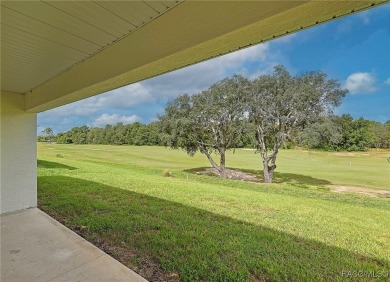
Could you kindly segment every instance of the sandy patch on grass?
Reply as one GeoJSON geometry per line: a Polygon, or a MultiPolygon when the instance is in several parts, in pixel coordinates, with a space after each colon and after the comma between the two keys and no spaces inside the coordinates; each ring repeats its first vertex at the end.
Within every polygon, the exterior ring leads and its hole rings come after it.
{"type": "Polygon", "coordinates": [[[335,156],[347,157],[348,155],[348,157],[353,156],[355,156],[355,153],[351,153],[350,152],[346,153],[334,153],[335,156]]]}
{"type": "Polygon", "coordinates": [[[331,187],[331,191],[339,193],[354,193],[361,194],[373,197],[390,197],[390,191],[386,190],[382,190],[369,188],[362,187],[346,186],[340,186],[332,185],[334,186],[329,186],[331,187]]]}
{"type": "Polygon", "coordinates": [[[335,156],[346,157],[352,157],[362,155],[360,156],[365,156],[367,157],[371,155],[368,153],[363,153],[359,154],[350,152],[340,152],[338,153],[334,153],[335,156]]]}
{"type": "MultiPolygon", "coordinates": [[[[228,179],[232,179],[244,181],[253,182],[259,182],[259,180],[255,175],[236,170],[226,169],[226,174],[228,179]]],[[[219,176],[219,172],[214,168],[205,168],[204,170],[196,172],[198,173],[196,174],[209,174],[217,176],[219,176]]]]}

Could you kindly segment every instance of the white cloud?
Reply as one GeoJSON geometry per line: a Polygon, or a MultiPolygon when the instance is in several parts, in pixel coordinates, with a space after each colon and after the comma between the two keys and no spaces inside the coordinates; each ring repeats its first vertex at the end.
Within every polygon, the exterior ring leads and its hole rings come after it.
{"type": "Polygon", "coordinates": [[[358,73],[354,73],[348,76],[348,77],[344,85],[344,87],[348,89],[349,90],[351,94],[370,93],[375,92],[377,89],[374,84],[375,84],[375,78],[372,74],[365,72],[360,72],[358,73]]]}
{"type": "Polygon", "coordinates": [[[339,33],[344,33],[349,32],[353,29],[358,27],[356,26],[361,26],[361,24],[367,25],[370,24],[371,20],[371,14],[372,14],[370,10],[365,10],[367,11],[360,12],[353,16],[352,16],[347,20],[342,21],[337,25],[336,30],[339,33]]]}
{"type": "Polygon", "coordinates": [[[124,116],[117,114],[113,114],[111,115],[107,114],[103,114],[100,116],[91,123],[90,126],[95,127],[103,127],[108,124],[114,125],[120,122],[124,124],[130,124],[141,120],[141,118],[136,115],[128,116],[124,116]]]}
{"type": "Polygon", "coordinates": [[[385,84],[390,85],[390,76],[385,82],[385,84]]]}
{"type": "Polygon", "coordinates": [[[278,43],[288,43],[290,42],[298,36],[298,33],[296,32],[294,33],[292,33],[288,35],[285,35],[274,40],[271,42],[278,43]]]}
{"type": "Polygon", "coordinates": [[[367,25],[368,24],[370,23],[370,11],[367,10],[359,13],[358,14],[359,18],[362,20],[363,24],[367,25]]]}
{"type": "Polygon", "coordinates": [[[337,25],[336,30],[337,33],[344,33],[349,31],[353,28],[354,22],[351,20],[347,20],[343,21],[337,25]]]}
{"type": "Polygon", "coordinates": [[[121,88],[110,91],[103,94],[88,98],[83,100],[59,107],[47,112],[48,115],[61,116],[77,115],[80,116],[89,116],[97,112],[102,109],[114,108],[119,109],[123,109],[143,103],[154,102],[155,98],[151,94],[148,89],[144,87],[141,83],[133,83],[135,84],[128,85],[121,88]]]}

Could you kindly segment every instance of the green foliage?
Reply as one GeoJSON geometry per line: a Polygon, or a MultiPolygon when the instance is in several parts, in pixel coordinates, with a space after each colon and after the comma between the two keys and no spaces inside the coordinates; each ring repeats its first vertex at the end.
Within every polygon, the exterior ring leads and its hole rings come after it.
{"type": "Polygon", "coordinates": [[[78,127],[73,128],[67,132],[57,134],[57,143],[62,144],[95,144],[118,145],[136,145],[140,146],[145,145],[163,145],[159,137],[158,126],[157,121],[146,125],[136,122],[136,123],[125,125],[123,123],[119,123],[113,126],[111,125],[107,125],[103,128],[90,128],[86,126],[78,127]]]}
{"type": "Polygon", "coordinates": [[[340,126],[334,123],[331,118],[325,118],[315,123],[310,124],[306,127],[300,132],[299,139],[300,145],[302,145],[312,149],[323,149],[329,151],[336,150],[341,141],[343,137],[340,126]]]}
{"type": "Polygon", "coordinates": [[[37,142],[46,142],[46,136],[42,136],[38,135],[37,138],[37,142]]]}
{"type": "Polygon", "coordinates": [[[207,156],[210,162],[219,172],[222,177],[226,177],[225,172],[225,154],[227,150],[237,147],[240,135],[245,132],[246,126],[245,112],[246,108],[244,101],[249,85],[249,81],[243,77],[238,75],[222,80],[214,84],[207,90],[191,96],[185,94],[168,103],[165,109],[165,113],[159,117],[161,128],[165,142],[172,148],[176,149],[180,148],[185,150],[191,157],[198,151],[207,156]],[[212,154],[216,154],[220,157],[219,165],[214,161],[212,154]]]}
{"type": "Polygon", "coordinates": [[[343,115],[341,116],[332,116],[307,126],[303,130],[298,132],[294,140],[298,145],[307,147],[313,149],[317,149],[341,151],[365,151],[369,148],[389,148],[390,136],[390,126],[361,118],[355,120],[349,115],[343,115]]]}
{"type": "MultiPolygon", "coordinates": [[[[344,117],[333,116],[328,118],[323,118],[319,121],[308,125],[303,128],[297,128],[291,132],[291,139],[284,143],[283,148],[292,148],[296,146],[303,146],[312,149],[316,149],[330,151],[353,151],[354,147],[357,151],[363,151],[369,148],[390,148],[390,122],[383,124],[373,121],[360,122],[360,126],[368,127],[351,134],[351,126],[346,126],[345,123],[358,123],[350,115],[344,115],[344,117]],[[365,134],[365,136],[356,136],[361,134],[365,134]],[[359,140],[365,140],[365,142],[359,142],[359,140]],[[353,136],[356,138],[349,138],[353,136]]],[[[147,125],[136,123],[129,125],[113,126],[115,133],[112,140],[104,141],[103,137],[106,135],[105,128],[88,128],[86,135],[86,141],[84,134],[76,133],[76,128],[64,133],[59,133],[51,139],[59,144],[102,144],[125,145],[135,145],[140,146],[147,145],[152,146],[156,145],[167,146],[170,141],[164,135],[160,135],[160,122],[157,121],[147,125]],[[117,127],[123,130],[116,132],[117,127]]],[[[256,139],[251,130],[246,130],[236,137],[235,148],[255,148],[256,139]]],[[[46,136],[38,136],[38,142],[47,142],[48,140],[46,136]]],[[[247,128],[251,127],[250,123],[247,128]]]]}
{"type": "Polygon", "coordinates": [[[379,148],[390,148],[390,123],[384,124],[382,124],[378,122],[370,121],[369,124],[369,130],[371,137],[370,147],[379,148]]]}
{"type": "Polygon", "coordinates": [[[370,146],[371,136],[369,128],[369,121],[362,118],[355,120],[349,115],[343,115],[340,117],[335,117],[335,123],[339,125],[342,129],[343,137],[340,147],[345,150],[350,151],[364,151],[370,146]]]}
{"type": "MultiPolygon", "coordinates": [[[[247,95],[247,101],[249,117],[250,121],[253,125],[253,132],[256,137],[257,147],[260,152],[263,162],[264,182],[272,182],[273,173],[276,167],[276,160],[279,149],[290,138],[293,130],[315,122],[319,119],[332,113],[333,108],[341,104],[341,99],[346,95],[347,91],[340,88],[340,84],[335,80],[328,79],[325,73],[312,71],[298,76],[293,76],[282,66],[276,66],[272,75],[261,75],[251,83],[251,88],[247,95]]],[[[310,135],[316,133],[316,130],[311,130],[310,135]]]]}
{"type": "Polygon", "coordinates": [[[38,141],[49,142],[50,144],[53,140],[54,142],[54,134],[52,129],[50,128],[46,128],[41,132],[46,136],[39,138],[38,137],[38,141]]]}

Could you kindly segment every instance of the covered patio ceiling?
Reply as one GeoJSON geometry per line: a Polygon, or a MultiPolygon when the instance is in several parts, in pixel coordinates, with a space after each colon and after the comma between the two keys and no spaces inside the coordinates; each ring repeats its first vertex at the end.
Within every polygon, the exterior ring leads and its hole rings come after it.
{"type": "Polygon", "coordinates": [[[331,1],[177,1],[1,1],[1,91],[25,94],[25,111],[40,112],[167,72],[281,36],[295,32],[333,19],[364,10],[390,1],[344,1],[331,1]]]}

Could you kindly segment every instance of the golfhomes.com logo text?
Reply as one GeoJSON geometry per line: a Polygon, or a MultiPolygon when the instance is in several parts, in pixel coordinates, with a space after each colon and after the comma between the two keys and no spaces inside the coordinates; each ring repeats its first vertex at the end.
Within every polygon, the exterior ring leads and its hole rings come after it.
{"type": "Polygon", "coordinates": [[[343,278],[385,278],[390,276],[390,275],[389,271],[373,271],[355,270],[343,270],[341,274],[343,278]]]}

